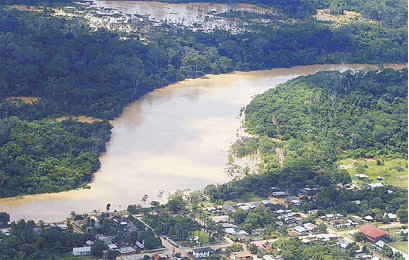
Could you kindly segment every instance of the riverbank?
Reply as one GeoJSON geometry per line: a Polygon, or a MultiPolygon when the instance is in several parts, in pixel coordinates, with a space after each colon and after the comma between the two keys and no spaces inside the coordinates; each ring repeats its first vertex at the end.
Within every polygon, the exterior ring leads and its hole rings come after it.
{"type": "Polygon", "coordinates": [[[74,190],[60,193],[42,194],[0,199],[0,209],[9,213],[14,221],[20,218],[49,221],[64,219],[72,210],[83,213],[105,208],[107,203],[111,203],[113,209],[120,210],[130,204],[145,204],[140,200],[148,194],[147,204],[152,200],[165,201],[167,194],[179,189],[202,189],[208,184],[220,184],[230,180],[224,175],[229,147],[236,139],[235,132],[242,125],[238,116],[240,108],[248,104],[253,96],[295,77],[314,73],[318,71],[334,69],[344,71],[348,69],[364,69],[366,64],[351,64],[349,65],[315,65],[250,72],[238,72],[221,75],[207,75],[206,78],[189,79],[149,93],[125,108],[122,116],[111,122],[113,126],[111,139],[107,144],[107,152],[100,157],[101,169],[95,175],[94,182],[90,183],[91,189],[74,190]]]}

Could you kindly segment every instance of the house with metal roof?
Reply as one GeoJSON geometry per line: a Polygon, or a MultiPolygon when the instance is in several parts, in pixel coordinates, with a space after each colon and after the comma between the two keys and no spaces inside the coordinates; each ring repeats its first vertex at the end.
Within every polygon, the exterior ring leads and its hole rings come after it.
{"type": "Polygon", "coordinates": [[[368,224],[367,224],[357,229],[365,235],[366,239],[374,243],[387,236],[391,236],[392,235],[375,226],[368,224]]]}
{"type": "Polygon", "coordinates": [[[90,246],[87,246],[83,247],[74,247],[72,251],[73,255],[76,256],[81,256],[90,255],[91,253],[91,248],[90,246]]]}

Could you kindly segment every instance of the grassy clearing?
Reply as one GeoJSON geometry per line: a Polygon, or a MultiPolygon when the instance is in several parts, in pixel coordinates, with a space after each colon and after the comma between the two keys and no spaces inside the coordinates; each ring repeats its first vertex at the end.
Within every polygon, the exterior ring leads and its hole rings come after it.
{"type": "Polygon", "coordinates": [[[403,252],[406,254],[408,254],[408,241],[399,241],[401,242],[396,242],[390,243],[390,245],[403,252]]]}
{"type": "Polygon", "coordinates": [[[378,165],[376,160],[359,159],[355,160],[356,159],[347,158],[349,159],[340,160],[339,162],[340,168],[347,170],[353,180],[358,182],[360,184],[364,184],[372,182],[380,182],[375,178],[379,176],[382,178],[382,182],[386,182],[387,184],[404,188],[408,188],[408,161],[405,159],[396,159],[384,160],[382,164],[378,165]],[[369,177],[366,179],[361,179],[355,176],[357,174],[364,174],[369,177]]]}
{"type": "Polygon", "coordinates": [[[390,245],[407,254],[408,254],[408,241],[404,241],[404,239],[407,237],[401,233],[400,230],[402,228],[392,228],[394,229],[389,229],[388,232],[393,235],[392,236],[391,239],[393,242],[389,243],[390,245]]]}
{"type": "Polygon", "coordinates": [[[240,198],[229,201],[227,202],[230,202],[234,204],[237,203],[244,203],[249,202],[260,201],[268,198],[264,197],[262,197],[250,192],[247,192],[240,196],[240,198]]]}
{"type": "Polygon", "coordinates": [[[193,236],[197,236],[198,237],[198,241],[196,241],[200,244],[209,244],[210,242],[210,238],[209,234],[206,233],[202,231],[197,230],[193,232],[193,236]]]}
{"type": "Polygon", "coordinates": [[[59,260],[90,260],[94,258],[91,256],[74,256],[70,253],[65,254],[60,256],[58,256],[54,259],[59,260]]]}

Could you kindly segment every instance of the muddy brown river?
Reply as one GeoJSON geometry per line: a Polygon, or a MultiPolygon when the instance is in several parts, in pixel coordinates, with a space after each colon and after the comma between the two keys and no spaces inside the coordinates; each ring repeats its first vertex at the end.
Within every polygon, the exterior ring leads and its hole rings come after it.
{"type": "Polygon", "coordinates": [[[239,72],[222,75],[211,75],[198,79],[189,79],[150,93],[126,107],[122,116],[113,121],[112,137],[107,146],[107,151],[101,158],[102,167],[90,185],[91,189],[84,189],[58,193],[23,196],[14,198],[0,199],[0,211],[7,211],[13,220],[20,218],[49,221],[64,220],[72,210],[78,213],[88,213],[95,209],[104,210],[108,202],[112,205],[111,210],[125,209],[130,204],[148,205],[151,200],[164,201],[168,193],[180,189],[201,189],[210,184],[218,184],[228,181],[225,171],[229,146],[237,139],[236,133],[242,123],[239,117],[240,108],[249,103],[252,97],[290,79],[324,70],[364,69],[367,65],[314,65],[250,72],[239,72]],[[149,197],[145,204],[140,201],[145,194],[149,197]]]}

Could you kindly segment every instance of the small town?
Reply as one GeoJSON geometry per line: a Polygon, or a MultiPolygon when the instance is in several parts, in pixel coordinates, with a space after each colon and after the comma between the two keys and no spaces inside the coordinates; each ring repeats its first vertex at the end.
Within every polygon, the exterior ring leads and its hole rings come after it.
{"type": "MultiPolygon", "coordinates": [[[[338,213],[325,214],[318,210],[301,211],[300,206],[302,201],[312,199],[320,190],[305,187],[293,194],[275,187],[270,187],[270,195],[266,200],[235,203],[231,202],[209,201],[204,194],[197,192],[193,194],[178,193],[172,196],[167,204],[162,205],[155,201],[151,201],[151,207],[143,208],[139,205],[130,205],[126,211],[110,211],[110,204],[107,205],[107,211],[99,214],[78,215],[73,212],[67,220],[53,223],[37,223],[34,230],[55,228],[65,232],[71,232],[86,235],[87,239],[83,246],[72,248],[72,259],[121,259],[125,260],[152,259],[232,259],[236,260],[251,259],[278,260],[283,259],[279,241],[285,239],[299,245],[325,245],[349,251],[351,255],[357,259],[408,259],[406,254],[395,247],[395,244],[407,244],[407,222],[400,220],[396,214],[385,212],[380,220],[372,216],[343,215],[338,213]]],[[[10,235],[11,228],[4,227],[1,231],[3,237],[10,235]]],[[[352,189],[352,185],[338,185],[338,188],[352,189]]],[[[362,203],[357,200],[352,202],[358,206],[362,203]]],[[[375,189],[370,185],[367,189],[375,189]]]]}

